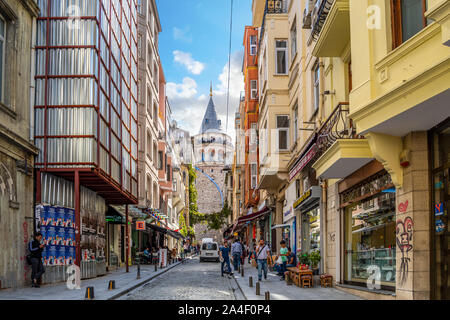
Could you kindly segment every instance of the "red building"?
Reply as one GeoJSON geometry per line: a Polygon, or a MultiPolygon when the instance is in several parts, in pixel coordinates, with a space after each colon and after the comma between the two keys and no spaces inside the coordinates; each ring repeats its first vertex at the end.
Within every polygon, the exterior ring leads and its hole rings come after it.
{"type": "Polygon", "coordinates": [[[243,129],[245,133],[245,161],[243,169],[244,173],[244,211],[247,212],[252,206],[255,210],[259,202],[258,179],[259,157],[257,138],[259,103],[258,78],[257,50],[258,36],[258,28],[249,26],[246,26],[244,36],[244,54],[243,69],[245,85],[245,95],[244,114],[240,114],[243,119],[243,129]]]}

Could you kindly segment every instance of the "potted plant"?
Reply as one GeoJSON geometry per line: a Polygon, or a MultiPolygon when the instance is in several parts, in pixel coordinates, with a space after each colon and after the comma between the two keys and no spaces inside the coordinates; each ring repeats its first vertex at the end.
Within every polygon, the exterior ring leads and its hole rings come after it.
{"type": "Polygon", "coordinates": [[[321,262],[321,258],[320,251],[318,250],[311,252],[310,257],[311,264],[313,271],[314,269],[314,273],[316,276],[319,272],[318,267],[320,260],[321,262]]]}
{"type": "Polygon", "coordinates": [[[301,266],[306,266],[310,265],[310,255],[307,253],[301,253],[301,251],[298,255],[298,259],[300,267],[301,266]]]}

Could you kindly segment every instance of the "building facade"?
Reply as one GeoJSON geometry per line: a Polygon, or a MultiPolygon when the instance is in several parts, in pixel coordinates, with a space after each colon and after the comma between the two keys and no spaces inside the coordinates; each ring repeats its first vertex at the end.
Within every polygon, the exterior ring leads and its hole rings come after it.
{"type": "Polygon", "coordinates": [[[34,164],[34,157],[39,153],[33,142],[34,137],[32,104],[34,64],[34,53],[36,21],[40,10],[34,1],[21,1],[9,0],[0,2],[0,251],[0,288],[15,288],[30,284],[31,268],[25,263],[25,257],[28,253],[27,245],[34,232],[33,198],[34,164]]]}
{"type": "MultiPolygon", "coordinates": [[[[285,239],[298,254],[320,253],[321,261],[315,268],[321,273],[331,274],[337,288],[371,299],[449,299],[448,250],[448,137],[450,110],[447,103],[449,88],[449,37],[448,28],[449,2],[440,0],[414,1],[380,0],[376,1],[317,0],[277,1],[256,1],[252,2],[253,26],[262,28],[258,46],[259,100],[258,122],[260,163],[258,188],[261,194],[260,209],[264,200],[272,204],[271,241],[275,250],[280,239],[285,239]],[[281,68],[287,74],[279,74],[281,68]]],[[[244,177],[252,171],[244,168],[244,177]]]]}

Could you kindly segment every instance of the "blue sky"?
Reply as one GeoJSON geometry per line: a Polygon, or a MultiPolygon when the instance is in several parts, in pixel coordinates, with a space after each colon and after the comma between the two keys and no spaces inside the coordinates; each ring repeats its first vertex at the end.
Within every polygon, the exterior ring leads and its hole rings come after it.
{"type": "MultiPolygon", "coordinates": [[[[160,35],[159,46],[160,54],[167,83],[167,92],[174,116],[180,126],[188,130],[193,134],[197,134],[208,102],[210,81],[213,81],[214,99],[219,116],[222,120],[224,129],[226,122],[226,99],[228,68],[228,52],[231,0],[156,0],[163,30],[160,35]]],[[[239,94],[243,89],[243,81],[241,72],[243,48],[242,44],[245,25],[251,25],[251,0],[234,0],[233,15],[231,82],[229,116],[229,135],[234,136],[234,114],[237,108],[239,94]]]]}

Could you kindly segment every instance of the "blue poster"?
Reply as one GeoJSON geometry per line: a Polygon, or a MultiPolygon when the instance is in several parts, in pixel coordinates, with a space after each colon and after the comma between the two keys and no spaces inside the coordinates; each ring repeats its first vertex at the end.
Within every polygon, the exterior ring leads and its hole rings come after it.
{"type": "Polygon", "coordinates": [[[56,265],[62,266],[65,265],[65,264],[66,246],[57,246],[56,259],[56,265]]]}
{"type": "Polygon", "coordinates": [[[75,246],[75,240],[76,242],[75,235],[75,230],[73,229],[66,229],[66,236],[65,234],[66,240],[66,246],[73,247],[75,246]]]}
{"type": "Polygon", "coordinates": [[[56,212],[56,226],[59,227],[65,227],[65,208],[61,207],[57,207],[55,208],[56,212]]]}
{"type": "Polygon", "coordinates": [[[70,228],[74,228],[75,220],[75,211],[72,209],[65,208],[65,227],[70,228]]]}
{"type": "Polygon", "coordinates": [[[435,204],[435,216],[439,216],[444,215],[444,204],[442,201],[441,203],[435,204]]]}
{"type": "Polygon", "coordinates": [[[441,233],[441,232],[445,231],[445,225],[442,220],[436,220],[436,231],[437,233],[441,233]]]}
{"type": "Polygon", "coordinates": [[[56,264],[57,256],[57,247],[55,246],[49,246],[48,249],[48,260],[47,265],[50,266],[54,266],[58,264],[56,264]]]}
{"type": "Polygon", "coordinates": [[[56,207],[46,206],[44,208],[46,219],[46,225],[49,226],[56,226],[56,207]]]}
{"type": "Polygon", "coordinates": [[[47,226],[46,229],[46,235],[45,244],[49,246],[55,245],[56,243],[56,227],[51,226],[47,226]]]}
{"type": "Polygon", "coordinates": [[[76,254],[75,247],[67,247],[66,250],[66,261],[65,265],[70,265],[74,264],[76,258],[76,254]]]}
{"type": "Polygon", "coordinates": [[[43,264],[46,266],[50,265],[48,264],[49,252],[49,247],[46,246],[44,249],[44,251],[42,253],[43,264]]]}
{"type": "Polygon", "coordinates": [[[58,246],[65,246],[66,240],[66,229],[63,227],[56,227],[56,237],[55,242],[54,244],[58,246]]]}

